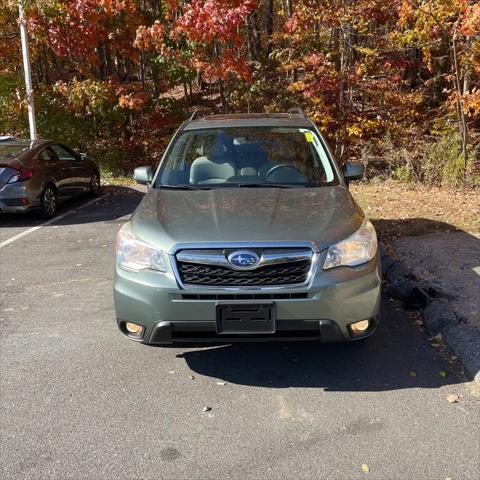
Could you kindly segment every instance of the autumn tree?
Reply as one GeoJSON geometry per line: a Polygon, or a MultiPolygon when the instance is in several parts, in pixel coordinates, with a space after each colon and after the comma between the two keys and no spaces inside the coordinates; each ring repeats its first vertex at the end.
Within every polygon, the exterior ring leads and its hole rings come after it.
{"type": "MultiPolygon", "coordinates": [[[[451,137],[453,125],[459,138],[459,151],[452,154],[453,161],[461,160],[464,177],[471,168],[475,148],[480,142],[480,3],[473,0],[84,0],[24,0],[27,10],[34,78],[41,125],[45,132],[64,135],[107,148],[113,137],[121,139],[117,163],[123,165],[125,153],[136,148],[146,150],[153,137],[166,139],[171,129],[194,108],[207,107],[214,111],[281,111],[296,105],[302,106],[330,140],[339,159],[360,157],[366,149],[378,152],[377,158],[382,158],[383,139],[389,138],[390,149],[408,148],[451,137]],[[69,115],[72,121],[60,120],[69,115]]],[[[22,131],[21,73],[16,6],[16,0],[3,0],[0,4],[0,125],[5,132],[22,131]]],[[[387,164],[379,162],[379,168],[392,169],[387,164]]]]}

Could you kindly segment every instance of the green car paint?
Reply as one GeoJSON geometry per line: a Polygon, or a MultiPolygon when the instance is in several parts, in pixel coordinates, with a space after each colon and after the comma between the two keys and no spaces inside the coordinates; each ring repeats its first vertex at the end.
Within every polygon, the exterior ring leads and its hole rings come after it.
{"type": "Polygon", "coordinates": [[[150,188],[127,225],[129,236],[117,257],[114,287],[114,300],[118,327],[128,338],[150,344],[168,345],[174,342],[216,342],[286,340],[350,341],[370,335],[378,324],[381,286],[380,259],[372,236],[368,259],[358,264],[354,259],[348,267],[332,263],[348,257],[349,248],[363,248],[364,237],[354,237],[368,222],[349,192],[346,180],[359,178],[362,169],[351,163],[340,172],[325,141],[311,121],[298,113],[274,115],[224,115],[195,119],[184,124],[173,138],[155,175],[151,177],[147,169],[139,170],[135,177],[142,181],[149,180],[150,188]],[[143,262],[142,251],[147,256],[154,252],[158,268],[130,268],[123,258],[131,254],[132,244],[136,247],[134,259],[143,262]],[[293,137],[296,154],[304,157],[306,161],[299,161],[296,155],[286,167],[283,159],[293,137]],[[349,325],[368,319],[369,327],[355,335],[349,325]],[[261,156],[265,165],[263,170],[241,162],[241,155],[256,162],[261,156]],[[127,322],[142,326],[141,334],[132,335],[126,327],[127,322]],[[232,254],[235,261],[261,262],[253,266],[229,264],[232,254]],[[197,257],[191,263],[188,256],[210,257],[205,266],[197,257]],[[269,177],[274,175],[283,182],[269,184],[269,177]],[[240,319],[233,318],[231,311],[240,311],[240,319]],[[309,168],[311,151],[315,168],[309,168]],[[336,259],[339,244],[342,257],[336,259]],[[230,325],[225,332],[222,325],[230,325]]]}

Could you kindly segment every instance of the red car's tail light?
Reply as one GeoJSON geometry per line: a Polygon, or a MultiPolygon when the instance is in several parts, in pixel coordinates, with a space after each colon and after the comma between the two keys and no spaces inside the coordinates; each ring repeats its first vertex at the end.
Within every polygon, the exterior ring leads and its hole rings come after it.
{"type": "Polygon", "coordinates": [[[33,170],[29,169],[22,169],[17,173],[12,176],[8,181],[9,184],[28,180],[29,179],[33,176],[33,170]]]}

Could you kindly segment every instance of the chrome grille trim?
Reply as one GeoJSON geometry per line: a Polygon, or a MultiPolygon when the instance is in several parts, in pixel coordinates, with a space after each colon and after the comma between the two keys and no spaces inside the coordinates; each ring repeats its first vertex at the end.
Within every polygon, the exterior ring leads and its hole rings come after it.
{"type": "MultiPolygon", "coordinates": [[[[171,266],[178,284],[183,289],[187,291],[193,291],[244,292],[242,293],[253,292],[291,290],[296,290],[310,288],[316,273],[319,261],[319,254],[314,245],[309,242],[269,242],[249,243],[241,242],[237,243],[227,242],[224,243],[216,242],[215,243],[185,244],[177,244],[170,250],[169,255],[171,266]],[[228,286],[204,285],[189,284],[183,282],[177,266],[177,258],[183,250],[195,250],[197,254],[200,251],[225,250],[238,249],[259,250],[267,249],[276,250],[283,250],[290,249],[292,253],[299,253],[303,248],[302,257],[295,261],[304,261],[306,256],[310,261],[310,268],[307,274],[304,282],[294,284],[272,285],[228,286]]],[[[217,257],[211,257],[212,262],[217,260],[222,262],[220,266],[226,266],[231,267],[229,264],[225,265],[219,257],[217,251],[217,257]]],[[[278,258],[270,256],[271,265],[275,265],[278,258]]],[[[222,251],[222,256],[226,259],[222,251]]]]}
{"type": "Polygon", "coordinates": [[[227,267],[223,267],[208,265],[202,265],[183,262],[177,262],[177,268],[184,283],[201,286],[236,287],[280,285],[289,285],[304,282],[307,276],[311,266],[310,260],[304,260],[303,262],[285,263],[280,264],[263,266],[254,270],[245,270],[241,271],[227,267]]]}
{"type": "MultiPolygon", "coordinates": [[[[250,268],[246,268],[238,269],[243,271],[248,270],[254,270],[267,265],[275,265],[285,263],[293,263],[311,259],[314,253],[310,250],[300,250],[272,249],[272,251],[263,251],[258,264],[250,268]]],[[[202,251],[196,250],[181,250],[176,256],[177,260],[183,262],[226,267],[234,270],[237,268],[228,262],[227,257],[223,252],[219,252],[215,249],[202,251]]]]}
{"type": "Polygon", "coordinates": [[[194,243],[179,243],[174,245],[168,252],[170,255],[174,255],[181,250],[187,250],[192,249],[196,250],[229,249],[256,249],[273,248],[277,249],[282,248],[298,248],[300,249],[305,248],[309,249],[318,254],[321,250],[315,242],[295,241],[269,241],[267,242],[216,242],[194,243]]]}

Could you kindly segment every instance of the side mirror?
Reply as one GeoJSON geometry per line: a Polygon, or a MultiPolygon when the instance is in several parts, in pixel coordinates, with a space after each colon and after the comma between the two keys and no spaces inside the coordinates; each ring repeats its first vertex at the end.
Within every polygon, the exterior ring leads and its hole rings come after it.
{"type": "Polygon", "coordinates": [[[363,164],[358,162],[352,163],[347,162],[344,166],[343,171],[344,178],[348,185],[349,181],[362,179],[365,174],[365,168],[363,164]]]}
{"type": "Polygon", "coordinates": [[[85,153],[80,153],[80,160],[82,160],[82,161],[86,160],[87,156],[87,154],[85,153]]]}
{"type": "Polygon", "coordinates": [[[139,167],[134,170],[134,174],[133,176],[134,180],[141,184],[149,186],[153,178],[153,172],[151,167],[149,166],[142,166],[144,167],[139,167]]]}

